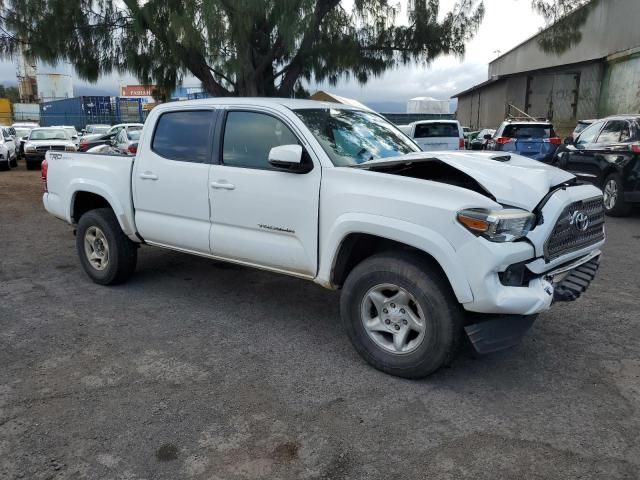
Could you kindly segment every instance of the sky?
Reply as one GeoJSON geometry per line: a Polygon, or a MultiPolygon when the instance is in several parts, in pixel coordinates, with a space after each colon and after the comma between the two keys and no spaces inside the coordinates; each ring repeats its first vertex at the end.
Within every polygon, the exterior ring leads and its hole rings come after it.
{"type": "MultiPolygon", "coordinates": [[[[464,57],[444,56],[437,58],[428,66],[409,65],[388,71],[380,77],[371,79],[364,87],[352,80],[341,80],[336,86],[312,84],[308,86],[309,90],[323,89],[340,95],[358,100],[377,110],[390,112],[397,111],[405,111],[406,100],[418,96],[428,96],[443,100],[455,94],[487,79],[488,63],[500,54],[504,53],[535,34],[545,25],[543,19],[531,10],[531,0],[484,0],[486,12],[484,19],[476,35],[467,45],[464,57]]],[[[94,85],[75,78],[74,85],[76,94],[116,95],[120,84],[138,84],[137,80],[132,76],[116,74],[100,78],[94,85]]],[[[8,85],[16,83],[14,61],[0,62],[0,82],[8,85]]],[[[456,0],[441,0],[441,13],[450,10],[456,0]]],[[[197,79],[187,79],[185,83],[197,85],[197,79]]]]}

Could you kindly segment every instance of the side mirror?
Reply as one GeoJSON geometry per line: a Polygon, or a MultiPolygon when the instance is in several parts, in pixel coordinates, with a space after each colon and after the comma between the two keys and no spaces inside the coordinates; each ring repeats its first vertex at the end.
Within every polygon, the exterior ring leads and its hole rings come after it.
{"type": "Polygon", "coordinates": [[[78,140],[78,136],[75,136],[75,135],[70,138],[73,140],[78,140]]]}
{"type": "Polygon", "coordinates": [[[575,142],[572,136],[568,136],[570,137],[566,137],[563,142],[565,146],[566,145],[574,145],[575,142]]]}
{"type": "Polygon", "coordinates": [[[489,140],[493,138],[494,137],[490,134],[486,134],[482,137],[486,140],[489,140]]]}
{"type": "Polygon", "coordinates": [[[25,136],[20,139],[23,141],[27,141],[29,137],[27,136],[25,136]]]}
{"type": "Polygon", "coordinates": [[[269,163],[278,170],[291,172],[294,173],[308,173],[314,166],[309,162],[303,162],[302,154],[303,152],[302,146],[292,144],[290,145],[283,145],[272,148],[269,153],[268,158],[269,163]]]}

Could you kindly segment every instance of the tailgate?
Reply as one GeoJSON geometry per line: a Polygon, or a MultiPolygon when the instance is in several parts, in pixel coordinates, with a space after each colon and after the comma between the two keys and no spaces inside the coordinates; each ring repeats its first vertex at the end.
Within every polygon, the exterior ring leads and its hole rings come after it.
{"type": "Polygon", "coordinates": [[[453,150],[459,150],[459,137],[430,137],[428,138],[417,138],[413,140],[420,146],[423,151],[453,150]]]}
{"type": "Polygon", "coordinates": [[[523,155],[532,155],[540,153],[543,149],[544,143],[542,139],[536,138],[529,139],[516,139],[515,146],[515,150],[519,153],[523,155]]]}

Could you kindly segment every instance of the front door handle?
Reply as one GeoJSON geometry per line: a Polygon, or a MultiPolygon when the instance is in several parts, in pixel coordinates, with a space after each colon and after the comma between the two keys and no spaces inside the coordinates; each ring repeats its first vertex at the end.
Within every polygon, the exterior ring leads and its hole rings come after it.
{"type": "Polygon", "coordinates": [[[138,176],[142,179],[151,180],[158,180],[158,176],[148,171],[146,171],[142,173],[138,176]]]}
{"type": "Polygon", "coordinates": [[[221,181],[217,182],[215,181],[210,183],[211,188],[216,189],[220,189],[231,190],[235,189],[235,185],[232,184],[226,181],[221,181]]]}

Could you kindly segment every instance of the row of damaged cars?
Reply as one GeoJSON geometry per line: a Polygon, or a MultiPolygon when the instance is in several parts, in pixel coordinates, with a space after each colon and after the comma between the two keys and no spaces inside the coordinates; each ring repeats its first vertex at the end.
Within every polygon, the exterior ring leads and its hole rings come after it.
{"type": "Polygon", "coordinates": [[[574,174],[579,180],[593,184],[602,189],[606,214],[613,216],[626,216],[630,214],[634,204],[640,204],[640,114],[610,116],[602,119],[580,121],[571,135],[563,140],[557,135],[551,122],[531,120],[506,120],[493,132],[483,132],[481,149],[515,153],[561,168],[574,174]]]}

